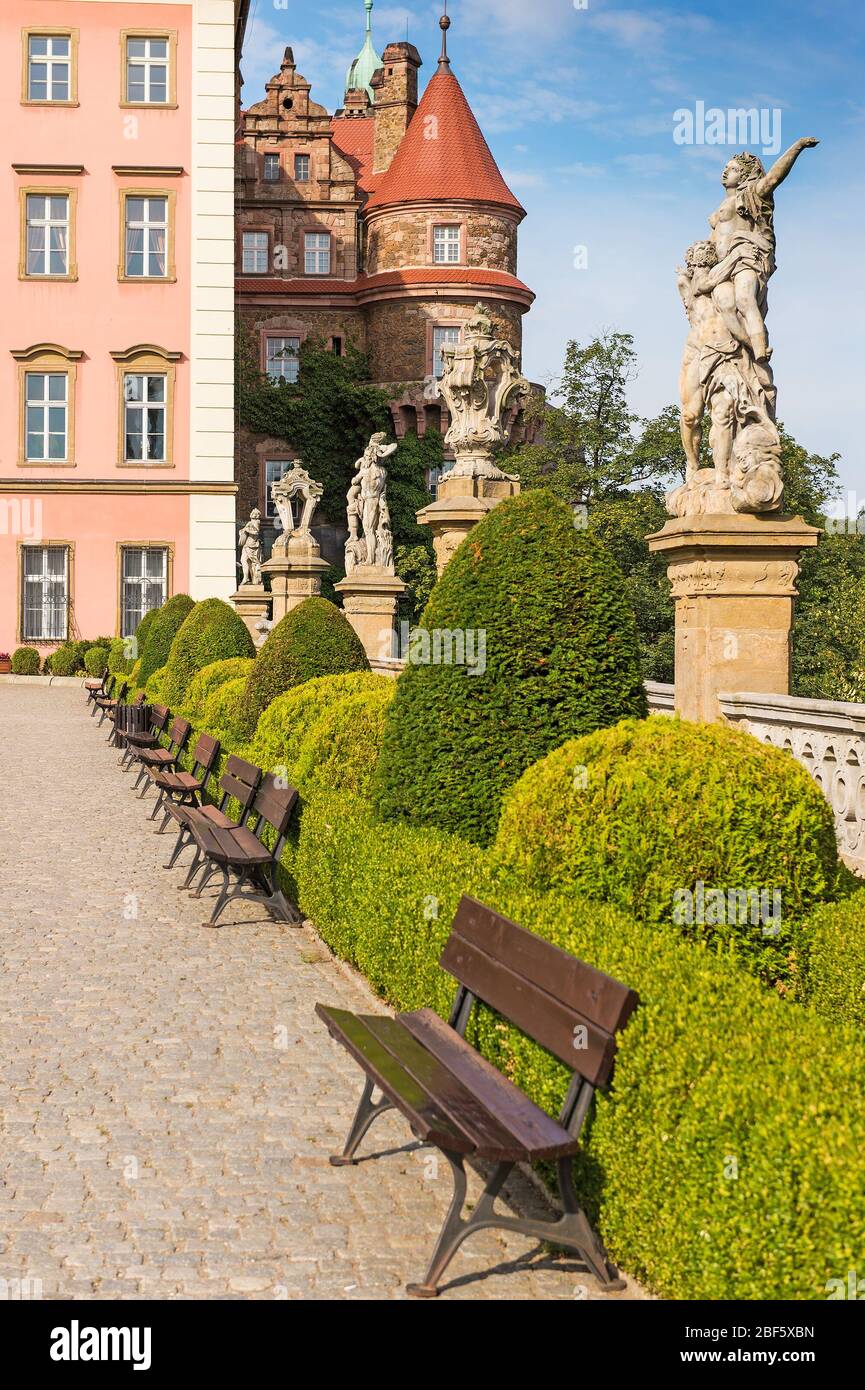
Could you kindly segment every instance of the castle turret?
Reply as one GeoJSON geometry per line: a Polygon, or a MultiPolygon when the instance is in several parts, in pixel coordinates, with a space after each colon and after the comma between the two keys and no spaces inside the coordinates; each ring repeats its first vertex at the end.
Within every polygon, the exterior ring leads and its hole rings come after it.
{"type": "Polygon", "coordinates": [[[347,94],[352,91],[366,91],[369,98],[373,100],[372,77],[382,64],[382,60],[376,52],[372,38],[372,20],[373,0],[364,0],[366,15],[366,32],[363,46],[347,71],[345,90],[347,94]]]}

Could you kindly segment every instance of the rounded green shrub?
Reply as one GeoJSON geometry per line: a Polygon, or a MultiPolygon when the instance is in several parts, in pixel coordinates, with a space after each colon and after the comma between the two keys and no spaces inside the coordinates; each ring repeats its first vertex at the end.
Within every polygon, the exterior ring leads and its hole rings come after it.
{"type": "Polygon", "coordinates": [[[110,673],[117,675],[125,675],[130,673],[133,666],[133,661],[127,654],[131,645],[127,639],[117,637],[112,640],[108,653],[107,668],[110,673]]]}
{"type": "Polygon", "coordinates": [[[309,597],[297,606],[277,624],[260,650],[248,680],[243,712],[243,730],[247,739],[252,737],[261,714],[275,698],[288,690],[318,676],[368,670],[369,666],[362,643],[344,615],[335,605],[320,597],[309,597]]]}
{"type": "Polygon", "coordinates": [[[242,676],[219,685],[210,695],[205,704],[203,726],[207,733],[219,740],[223,753],[229,753],[240,749],[243,739],[241,730],[242,722],[241,717],[248,677],[242,676]]]}
{"type": "Polygon", "coordinates": [[[335,702],[360,692],[377,690],[386,685],[393,687],[393,682],[370,671],[361,671],[315,678],[289,690],[272,701],[259,718],[254,737],[247,751],[249,760],[267,770],[280,766],[286,768],[289,779],[293,781],[295,765],[301,745],[311,727],[335,702]]]}
{"type": "Polygon", "coordinates": [[[367,797],[382,743],[386,713],[395,695],[395,681],[381,677],[383,684],[378,688],[348,696],[330,705],[308,731],[300,747],[293,775],[286,773],[307,798],[323,791],[342,791],[367,797]]]}
{"type": "Polygon", "coordinates": [[[843,901],[826,904],[815,909],[803,923],[798,944],[802,957],[801,976],[801,993],[804,1001],[828,1018],[843,1019],[861,1029],[865,1026],[865,886],[843,901]]]}
{"type": "Polygon", "coordinates": [[[204,718],[207,701],[212,693],[227,681],[247,677],[253,665],[254,657],[234,657],[212,662],[197,672],[192,678],[187,688],[180,712],[195,725],[200,725],[204,718]]]}
{"type": "Polygon", "coordinates": [[[537,891],[552,890],[615,905],[648,923],[670,922],[692,937],[710,940],[741,958],[748,968],[773,980],[788,974],[796,923],[811,906],[833,895],[840,872],[832,812],[812,778],[791,756],[736,728],[657,717],[629,722],[570,741],[530,768],[505,798],[495,849],[496,862],[537,891]]]}
{"type": "Polygon", "coordinates": [[[46,670],[57,676],[73,676],[80,668],[76,644],[64,643],[55,650],[46,660],[46,670]]]}
{"type": "Polygon", "coordinates": [[[218,598],[209,598],[194,605],[178,630],[172,642],[167,662],[168,672],[165,684],[166,701],[173,707],[181,705],[192,678],[203,668],[219,660],[233,658],[255,658],[255,649],[247,627],[231,605],[218,598]]]}
{"type": "Polygon", "coordinates": [[[165,685],[167,674],[167,667],[163,666],[153,673],[147,680],[144,686],[147,703],[158,703],[164,705],[168,703],[165,696],[165,685]]]}
{"type": "Polygon", "coordinates": [[[108,649],[103,646],[94,646],[85,653],[85,669],[88,675],[94,677],[102,677],[108,668],[108,649]]]}
{"type": "Polygon", "coordinates": [[[141,623],[137,631],[138,653],[141,661],[140,680],[144,685],[155,672],[167,664],[173,640],[182,624],[194,606],[193,600],[186,594],[176,594],[155,612],[147,626],[143,648],[140,641],[141,623]]]}
{"type": "Polygon", "coordinates": [[[463,541],[432,592],[418,628],[411,635],[407,664],[390,710],[373,794],[381,818],[436,825],[482,845],[495,835],[502,795],[532,763],[568,738],[646,712],[635,621],[620,574],[594,534],[576,529],[571,509],[541,488],[501,502],[463,541]]]}
{"type": "Polygon", "coordinates": [[[41,662],[38,649],[23,645],[15,650],[11,658],[11,670],[13,674],[32,675],[39,675],[41,662]]]}

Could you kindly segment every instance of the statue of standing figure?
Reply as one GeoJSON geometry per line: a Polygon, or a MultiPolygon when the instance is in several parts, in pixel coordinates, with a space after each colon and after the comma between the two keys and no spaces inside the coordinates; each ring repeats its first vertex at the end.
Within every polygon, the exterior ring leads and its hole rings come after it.
{"type": "Polygon", "coordinates": [[[349,533],[345,548],[345,573],[350,574],[360,565],[373,565],[393,573],[393,543],[386,494],[387,473],[382,461],[397,450],[397,443],[386,444],[386,436],[382,431],[373,434],[365,451],[355,465],[357,471],[351,481],[347,496],[347,520],[349,533]]]}
{"type": "Polygon", "coordinates": [[[239,547],[242,576],[241,585],[262,585],[261,513],[258,508],[253,508],[248,521],[239,533],[239,547]]]}
{"type": "Polygon", "coordinates": [[[819,143],[811,137],[799,140],[779,158],[767,173],[758,157],[745,151],[729,160],[721,176],[726,196],[710,219],[711,239],[694,243],[687,251],[685,266],[677,269],[678,285],[690,325],[680,376],[681,434],[687,463],[685,483],[667,496],[668,510],[680,516],[712,512],[766,512],[782,506],[781,438],[776,423],[776,396],[766,324],[768,282],[775,269],[774,190],[786,179],[802,151],[819,143]],[[709,440],[714,468],[700,469],[701,420],[707,410],[711,421],[709,440]]]}

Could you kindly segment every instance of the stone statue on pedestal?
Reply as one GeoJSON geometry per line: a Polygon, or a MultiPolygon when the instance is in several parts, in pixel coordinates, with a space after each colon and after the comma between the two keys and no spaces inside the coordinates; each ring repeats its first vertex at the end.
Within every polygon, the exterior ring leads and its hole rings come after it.
{"type": "Polygon", "coordinates": [[[446,370],[438,382],[438,390],[448,409],[451,421],[444,442],[455,454],[455,463],[444,477],[488,478],[500,481],[512,479],[492,462],[492,450],[508,441],[503,419],[506,409],[518,397],[527,397],[531,388],[520,372],[516,352],[506,340],[494,337],[492,322],[479,303],[464,326],[463,341],[441,347],[446,370]]]}
{"type": "Polygon", "coordinates": [[[386,495],[387,472],[381,461],[396,452],[397,443],[387,444],[384,432],[373,434],[367,447],[355,466],[357,471],[352,479],[347,496],[348,537],[345,548],[345,568],[348,576],[360,565],[376,566],[390,574],[394,574],[392,537],[386,495]]]}
{"type": "Polygon", "coordinates": [[[301,462],[296,460],[289,471],[271,485],[271,497],[277,509],[283,533],[273,547],[276,552],[285,551],[290,539],[314,544],[310,529],[313,515],[319,500],[323,493],[323,486],[311,478],[301,462]],[[292,500],[299,495],[304,503],[298,526],[294,527],[292,500]]]}
{"type": "Polygon", "coordinates": [[[768,282],[775,269],[774,190],[786,179],[802,151],[819,143],[813,138],[800,139],[766,172],[757,156],[744,152],[732,157],[721,174],[726,197],[710,219],[711,239],[694,243],[686,252],[685,265],[677,270],[678,284],[690,325],[680,376],[681,432],[687,463],[686,482],[667,496],[668,509],[673,516],[770,512],[780,509],[783,499],[780,435],[776,423],[776,396],[766,324],[768,282]],[[709,441],[714,467],[700,469],[701,421],[705,410],[711,419],[709,441]]]}
{"type": "Polygon", "coordinates": [[[262,580],[261,513],[256,507],[251,513],[249,520],[239,533],[239,549],[242,574],[241,587],[249,585],[261,586],[262,580]]]}

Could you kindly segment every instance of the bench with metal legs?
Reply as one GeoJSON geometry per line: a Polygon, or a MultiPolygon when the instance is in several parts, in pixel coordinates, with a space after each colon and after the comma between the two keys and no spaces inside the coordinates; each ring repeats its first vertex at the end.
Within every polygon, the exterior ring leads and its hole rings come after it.
{"type": "Polygon", "coordinates": [[[157,771],[175,770],[179,759],[185,749],[192,731],[191,722],[177,715],[172,722],[168,730],[169,746],[135,748],[132,762],[140,767],[133,787],[134,791],[142,784],[139,799],[144,797],[157,771]]]}
{"type": "Polygon", "coordinates": [[[634,991],[466,896],[462,897],[440,963],[459,983],[448,1024],[427,1008],[391,1018],[358,1014],[318,1004],[315,1009],[336,1041],[346,1048],[366,1073],[362,1095],[342,1154],[330,1159],[337,1166],[353,1163],[360,1142],[378,1116],[395,1108],[403,1114],[419,1141],[437,1147],[448,1161],[453,1177],[454,1193],[423,1282],[409,1285],[407,1291],[416,1297],[435,1298],[443,1274],[461,1244],[477,1230],[494,1227],[517,1232],[576,1252],[607,1292],[625,1288],[578,1201],[573,1185],[572,1163],[595,1090],[610,1083],[617,1037],[639,1002],[634,991]],[[561,1060],[574,1073],[558,1119],[551,1118],[464,1039],[471,1012],[480,1001],[561,1060]],[[557,1163],[561,1210],[552,1220],[533,1220],[499,1213],[495,1203],[514,1165],[543,1160],[557,1163]],[[488,1160],[494,1167],[477,1204],[465,1215],[466,1159],[488,1160]]]}
{"type": "Polygon", "coordinates": [[[161,746],[161,737],[164,733],[171,713],[166,705],[154,704],[150,706],[150,724],[148,729],[126,732],[124,739],[124,750],[120,763],[123,770],[127,770],[134,761],[137,750],[144,748],[153,748],[161,746]]]}
{"type": "Polygon", "coordinates": [[[207,734],[201,734],[197,740],[192,752],[193,767],[191,772],[172,770],[158,770],[150,774],[158,793],[157,799],[148,819],[153,820],[161,813],[163,818],[159,833],[163,832],[171,819],[170,806],[199,807],[201,794],[205,791],[210,777],[219,757],[220,747],[219,741],[207,734]]]}
{"type": "Polygon", "coordinates": [[[225,768],[219,784],[221,795],[218,805],[202,803],[197,806],[172,803],[164,805],[165,814],[178,824],[178,836],[166,868],[172,868],[187,847],[194,846],[194,855],[181,888],[188,888],[203,865],[203,852],[195,840],[192,827],[208,824],[227,829],[244,824],[248,815],[262,776],[261,769],[233,754],[227,758],[225,768]],[[230,800],[236,802],[239,808],[237,818],[230,817],[227,809],[230,800]]]}
{"type": "Polygon", "coordinates": [[[96,713],[96,697],[110,698],[110,691],[116,679],[107,669],[101,679],[91,679],[85,681],[84,686],[87,697],[87,705],[90,709],[91,718],[96,713]]]}

